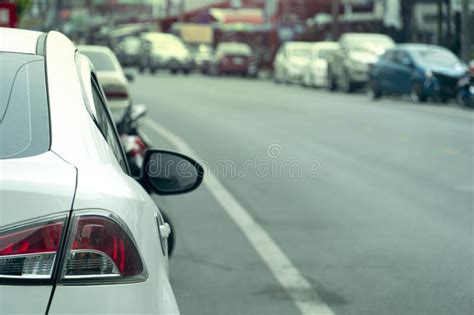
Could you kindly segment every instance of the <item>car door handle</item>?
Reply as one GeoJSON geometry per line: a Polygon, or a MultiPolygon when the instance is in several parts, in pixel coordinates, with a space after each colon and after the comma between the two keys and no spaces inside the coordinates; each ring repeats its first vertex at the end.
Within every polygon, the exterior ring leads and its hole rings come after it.
{"type": "Polygon", "coordinates": [[[166,223],[162,223],[164,224],[159,225],[160,234],[162,239],[167,239],[171,233],[171,228],[169,224],[165,222],[166,223]]]}

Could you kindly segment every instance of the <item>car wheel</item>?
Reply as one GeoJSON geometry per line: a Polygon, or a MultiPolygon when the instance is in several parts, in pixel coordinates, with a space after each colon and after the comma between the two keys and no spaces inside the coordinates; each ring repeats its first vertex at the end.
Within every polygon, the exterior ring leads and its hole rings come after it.
{"type": "Polygon", "coordinates": [[[425,102],[427,97],[426,96],[423,90],[423,86],[421,82],[416,82],[412,84],[411,89],[410,96],[411,100],[415,103],[420,103],[425,102]]]}
{"type": "Polygon", "coordinates": [[[150,70],[151,73],[154,74],[157,72],[157,68],[155,67],[151,67],[150,70]]]}
{"type": "Polygon", "coordinates": [[[139,74],[140,73],[144,73],[145,71],[145,67],[143,66],[144,65],[140,63],[138,67],[139,74]]]}
{"type": "Polygon", "coordinates": [[[327,79],[327,89],[330,91],[336,91],[337,89],[337,85],[333,74],[332,71],[328,70],[327,79]]]}
{"type": "Polygon", "coordinates": [[[353,84],[351,80],[350,76],[347,70],[345,70],[343,76],[343,84],[342,88],[344,92],[349,93],[353,92],[353,84]]]}
{"type": "Polygon", "coordinates": [[[174,75],[176,75],[178,73],[178,69],[173,69],[175,68],[171,69],[170,68],[170,73],[174,75]]]}
{"type": "Polygon", "coordinates": [[[189,75],[190,74],[190,70],[188,69],[183,69],[183,73],[186,75],[189,75]]]}
{"type": "Polygon", "coordinates": [[[382,95],[382,91],[381,89],[376,82],[372,81],[369,81],[367,89],[367,94],[370,100],[375,100],[380,99],[382,95]]]}

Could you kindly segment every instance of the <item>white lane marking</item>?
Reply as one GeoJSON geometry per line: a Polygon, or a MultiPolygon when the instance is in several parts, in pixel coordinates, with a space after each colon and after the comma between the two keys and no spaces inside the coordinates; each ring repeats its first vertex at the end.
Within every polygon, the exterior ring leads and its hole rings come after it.
{"type": "MultiPolygon", "coordinates": [[[[203,182],[211,194],[227,213],[244,234],[281,285],[292,299],[294,303],[302,315],[333,315],[335,314],[321,299],[317,294],[315,289],[305,277],[300,272],[291,261],[267,233],[253,218],[249,213],[223,185],[214,175],[209,168],[204,165],[205,171],[205,177],[203,182]]],[[[144,123],[150,128],[159,134],[174,146],[181,153],[188,155],[194,159],[203,161],[184,141],[170,131],[166,129],[150,119],[146,119],[144,123]]]]}

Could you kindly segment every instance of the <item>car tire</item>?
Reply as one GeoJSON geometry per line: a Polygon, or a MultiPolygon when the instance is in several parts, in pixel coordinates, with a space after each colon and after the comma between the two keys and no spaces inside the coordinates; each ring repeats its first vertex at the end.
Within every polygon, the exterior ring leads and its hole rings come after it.
{"type": "Polygon", "coordinates": [[[376,82],[372,81],[369,81],[367,89],[367,94],[369,99],[373,101],[380,99],[382,96],[382,91],[381,89],[376,82]]]}
{"type": "Polygon", "coordinates": [[[151,67],[150,70],[151,73],[154,74],[157,72],[157,68],[155,67],[151,67]]]}
{"type": "Polygon", "coordinates": [[[188,69],[183,69],[183,73],[186,75],[189,75],[190,74],[190,70],[188,69]]]}
{"type": "Polygon", "coordinates": [[[336,91],[337,89],[337,84],[335,80],[334,76],[331,70],[328,70],[327,79],[327,89],[330,91],[336,91]]]}
{"type": "Polygon", "coordinates": [[[414,82],[411,87],[410,92],[410,96],[411,100],[415,103],[421,103],[425,102],[427,98],[423,90],[423,86],[421,82],[414,82]]]}
{"type": "Polygon", "coordinates": [[[170,73],[174,75],[176,75],[178,73],[178,69],[170,69],[170,73]]]}
{"type": "Polygon", "coordinates": [[[347,70],[345,70],[343,76],[343,82],[344,82],[342,86],[342,90],[347,93],[352,93],[354,89],[354,86],[352,82],[349,74],[347,70]]]}

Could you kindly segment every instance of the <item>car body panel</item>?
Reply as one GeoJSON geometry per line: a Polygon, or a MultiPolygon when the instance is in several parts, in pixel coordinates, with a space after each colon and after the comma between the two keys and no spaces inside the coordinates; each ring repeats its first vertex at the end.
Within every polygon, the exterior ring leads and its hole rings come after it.
{"type": "Polygon", "coordinates": [[[0,188],[1,194],[0,203],[2,211],[0,217],[0,226],[4,226],[26,220],[51,214],[70,210],[72,203],[76,186],[76,169],[52,152],[47,152],[36,156],[14,159],[0,160],[0,188]]]}
{"type": "Polygon", "coordinates": [[[37,47],[37,41],[42,33],[33,31],[25,32],[21,30],[9,28],[0,28],[0,51],[16,52],[21,53],[35,54],[37,47]],[[20,38],[23,40],[8,40],[5,38],[20,38]]]}
{"type": "MultiPolygon", "coordinates": [[[[134,240],[148,274],[148,278],[141,282],[83,286],[58,283],[51,299],[50,314],[62,314],[74,312],[92,314],[143,313],[166,314],[180,314],[168,278],[168,258],[163,249],[158,227],[162,219],[156,204],[138,182],[127,174],[119,162],[111,146],[106,140],[92,118],[91,108],[86,105],[90,100],[91,79],[94,74],[84,77],[76,62],[76,48],[64,35],[51,31],[46,38],[46,68],[49,99],[51,142],[50,151],[41,155],[29,158],[2,161],[1,168],[2,209],[14,208],[13,213],[2,211],[0,226],[41,215],[73,210],[73,214],[83,210],[105,210],[113,213],[125,223],[131,236],[134,240]],[[41,193],[31,198],[25,198],[19,210],[15,202],[20,196],[7,192],[12,185],[19,189],[27,190],[30,185],[46,196],[42,199],[41,193]],[[22,169],[22,173],[28,175],[28,185],[18,180],[18,169],[22,169]],[[34,162],[29,169],[29,160],[34,162]]],[[[38,303],[33,312],[45,314],[52,287],[31,287],[26,285],[5,295],[15,302],[8,306],[2,306],[5,314],[18,312],[25,313],[29,308],[19,304],[38,303]],[[33,296],[31,301],[24,303],[24,299],[31,292],[33,296]]]]}
{"type": "Polygon", "coordinates": [[[16,314],[20,315],[27,314],[45,314],[47,309],[52,289],[52,286],[28,286],[6,285],[0,285],[0,314],[16,314]]]}

